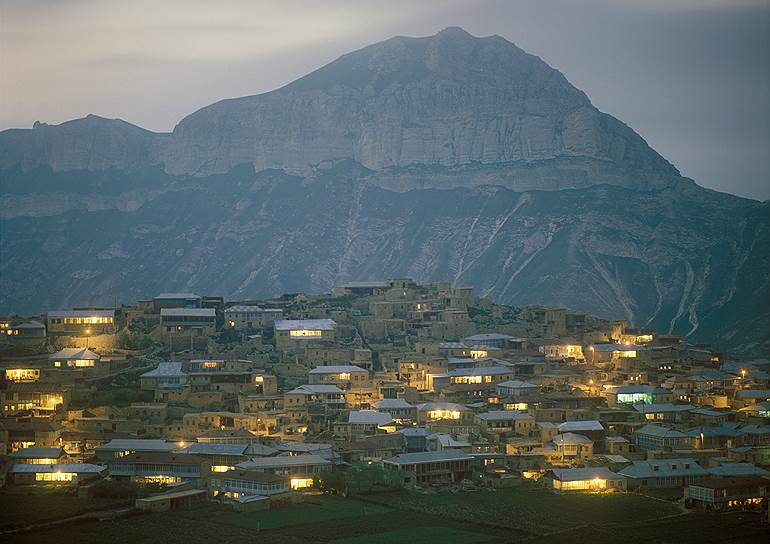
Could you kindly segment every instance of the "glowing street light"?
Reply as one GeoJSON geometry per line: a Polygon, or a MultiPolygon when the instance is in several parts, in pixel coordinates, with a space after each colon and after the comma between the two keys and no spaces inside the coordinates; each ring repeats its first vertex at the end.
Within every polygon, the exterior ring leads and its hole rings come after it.
{"type": "Polygon", "coordinates": [[[91,330],[92,329],[89,328],[85,329],[86,341],[86,349],[88,349],[89,345],[89,340],[91,332],[91,330]]]}

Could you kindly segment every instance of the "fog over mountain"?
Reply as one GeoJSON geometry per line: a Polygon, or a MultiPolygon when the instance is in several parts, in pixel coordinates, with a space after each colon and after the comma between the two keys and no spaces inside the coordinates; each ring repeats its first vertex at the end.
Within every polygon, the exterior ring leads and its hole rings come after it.
{"type": "Polygon", "coordinates": [[[191,290],[243,299],[309,289],[320,292],[344,281],[407,275],[419,280],[440,279],[472,285],[498,302],[514,304],[556,304],[681,334],[743,351],[766,351],[770,345],[770,205],[711,191],[684,177],[626,124],[594,108],[588,97],[547,64],[498,36],[477,38],[456,27],[425,38],[396,37],[349,54],[273,92],[218,102],[184,117],[171,133],[154,133],[119,120],[90,116],[58,125],[0,132],[1,210],[0,310],[30,312],[67,305],[130,300],[164,290],[191,290]]]}

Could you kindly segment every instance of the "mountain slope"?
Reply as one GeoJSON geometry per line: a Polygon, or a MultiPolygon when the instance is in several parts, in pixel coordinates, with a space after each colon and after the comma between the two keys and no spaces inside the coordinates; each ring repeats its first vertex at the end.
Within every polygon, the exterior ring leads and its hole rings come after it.
{"type": "MultiPolygon", "coordinates": [[[[698,204],[673,190],[663,195],[612,186],[595,186],[576,190],[515,192],[498,186],[393,192],[367,183],[368,171],[355,163],[343,162],[305,179],[277,171],[254,172],[244,166],[226,174],[203,178],[173,177],[154,170],[131,174],[138,187],[163,187],[142,192],[144,200],[133,209],[116,209],[113,203],[84,212],[96,194],[120,190],[121,181],[107,188],[98,173],[79,173],[80,181],[90,189],[70,198],[87,204],[40,212],[41,199],[63,200],[38,193],[35,217],[15,201],[16,217],[4,219],[0,307],[26,311],[63,305],[112,302],[114,293],[127,300],[169,289],[224,293],[227,297],[248,298],[301,290],[322,291],[343,281],[408,275],[421,280],[440,279],[477,286],[482,294],[510,304],[560,304],[608,317],[619,318],[704,340],[726,338],[731,346],[745,346],[753,341],[768,341],[767,310],[770,224],[767,204],[719,208],[707,203],[698,204]]],[[[43,186],[55,185],[62,174],[37,172],[43,186]]]]}
{"type": "Polygon", "coordinates": [[[770,205],[706,190],[683,177],[626,125],[594,108],[586,96],[540,60],[499,37],[475,38],[456,28],[425,38],[394,38],[352,53],[274,92],[215,103],[183,119],[171,134],[155,134],[121,121],[92,116],[60,125],[0,132],[0,311],[33,312],[55,307],[130,300],[166,290],[193,290],[236,298],[251,298],[301,290],[323,291],[342,281],[408,275],[420,280],[441,279],[474,286],[500,303],[557,304],[747,351],[770,353],[770,205]]]}

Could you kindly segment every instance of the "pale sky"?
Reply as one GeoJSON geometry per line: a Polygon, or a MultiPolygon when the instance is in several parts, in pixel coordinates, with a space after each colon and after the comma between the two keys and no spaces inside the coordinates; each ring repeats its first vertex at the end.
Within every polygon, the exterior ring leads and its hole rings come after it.
{"type": "Polygon", "coordinates": [[[395,35],[428,36],[448,26],[460,26],[477,36],[499,34],[563,72],[574,85],[586,92],[598,109],[614,115],[634,129],[687,176],[706,187],[763,200],[770,196],[770,0],[420,0],[355,1],[137,0],[121,2],[102,0],[0,0],[0,129],[30,126],[37,120],[55,124],[91,113],[120,118],[152,130],[169,131],[185,115],[219,99],[261,93],[278,87],[350,51],[395,35]]]}

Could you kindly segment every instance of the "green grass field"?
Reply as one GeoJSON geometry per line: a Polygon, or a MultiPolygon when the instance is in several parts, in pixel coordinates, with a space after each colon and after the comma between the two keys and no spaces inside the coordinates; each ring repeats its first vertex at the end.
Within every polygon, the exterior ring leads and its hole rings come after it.
{"type": "Polygon", "coordinates": [[[62,489],[53,486],[49,489],[43,488],[22,487],[12,490],[3,490],[0,494],[0,529],[14,527],[42,521],[62,519],[95,509],[108,508],[119,503],[115,501],[84,499],[64,493],[62,489]]]}
{"type": "Polygon", "coordinates": [[[315,524],[335,520],[351,518],[358,518],[362,521],[369,517],[388,513],[392,511],[390,507],[331,496],[311,497],[303,504],[271,511],[244,513],[226,514],[218,517],[215,521],[240,527],[264,530],[306,524],[315,524]]]}
{"type": "MultiPolygon", "coordinates": [[[[445,544],[518,542],[537,544],[565,544],[584,541],[594,544],[636,544],[659,543],[682,544],[732,544],[768,541],[768,526],[760,524],[759,514],[742,513],[723,515],[692,512],[682,515],[676,504],[632,494],[588,495],[557,495],[539,487],[527,485],[506,490],[464,493],[422,494],[406,491],[372,495],[352,499],[325,496],[309,497],[305,503],[265,512],[233,513],[220,505],[210,504],[192,511],[144,514],[129,518],[72,525],[0,537],[3,543],[37,544],[50,541],[83,544],[161,542],[165,544],[188,544],[192,542],[263,541],[273,544],[314,543],[367,544],[426,544],[439,541],[445,544]]],[[[79,508],[66,500],[63,504],[19,502],[4,512],[6,516],[18,515],[19,511],[30,508],[79,508]]],[[[50,516],[50,511],[26,512],[28,516],[50,516]]]]}
{"type": "Polygon", "coordinates": [[[444,544],[471,544],[487,542],[497,537],[487,534],[474,533],[467,531],[439,526],[437,527],[425,527],[401,529],[378,534],[371,534],[340,539],[336,541],[336,544],[430,544],[437,542],[444,544]]]}
{"type": "Polygon", "coordinates": [[[451,494],[421,494],[405,491],[373,497],[370,499],[384,505],[440,515],[457,520],[468,520],[514,530],[523,534],[538,534],[566,529],[589,523],[609,524],[635,522],[654,519],[679,513],[679,508],[674,504],[633,494],[590,494],[558,495],[538,486],[526,485],[520,487],[493,491],[451,494]]]}

